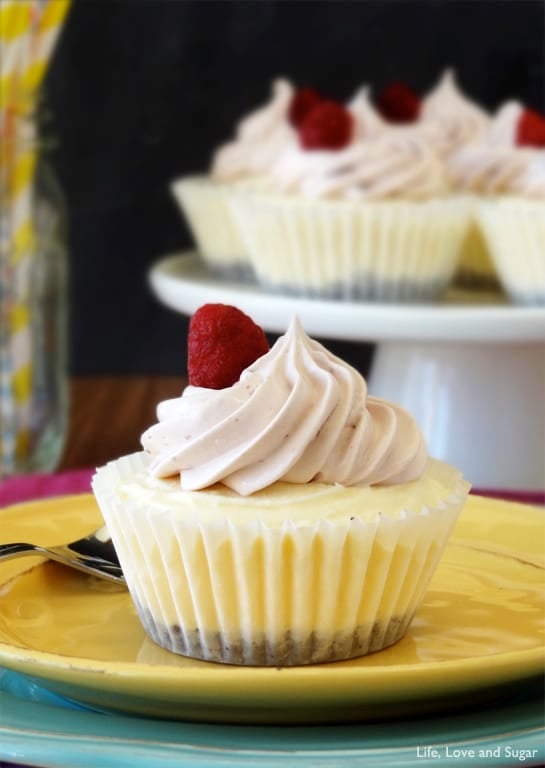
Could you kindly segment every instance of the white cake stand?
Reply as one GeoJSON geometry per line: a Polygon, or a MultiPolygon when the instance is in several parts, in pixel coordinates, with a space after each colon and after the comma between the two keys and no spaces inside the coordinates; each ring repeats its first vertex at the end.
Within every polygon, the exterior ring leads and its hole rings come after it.
{"type": "Polygon", "coordinates": [[[195,251],[164,257],[151,268],[149,275],[151,287],[158,299],[168,307],[188,315],[206,302],[221,302],[238,306],[269,332],[284,333],[291,317],[297,313],[308,334],[324,338],[373,343],[377,345],[368,381],[370,393],[404,405],[417,420],[427,440],[430,454],[457,465],[477,489],[535,492],[545,490],[545,308],[515,307],[496,295],[449,294],[443,303],[432,305],[403,305],[341,302],[306,299],[264,293],[258,286],[224,281],[210,275],[195,251]]]}

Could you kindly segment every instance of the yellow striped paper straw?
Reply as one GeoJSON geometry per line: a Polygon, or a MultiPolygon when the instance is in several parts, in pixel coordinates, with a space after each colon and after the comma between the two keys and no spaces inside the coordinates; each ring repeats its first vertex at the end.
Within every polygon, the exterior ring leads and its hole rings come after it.
{"type": "Polygon", "coordinates": [[[70,5],[70,0],[4,0],[0,6],[0,179],[0,476],[12,473],[31,448],[32,436],[32,401],[33,357],[32,314],[30,305],[32,260],[34,255],[33,202],[33,189],[37,159],[37,128],[34,117],[40,88],[50,59],[70,5]]]}

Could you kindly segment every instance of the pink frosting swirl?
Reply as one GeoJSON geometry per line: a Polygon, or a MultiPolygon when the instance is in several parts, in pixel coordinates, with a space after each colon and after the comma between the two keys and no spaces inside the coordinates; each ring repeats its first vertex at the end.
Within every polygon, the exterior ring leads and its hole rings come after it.
{"type": "Polygon", "coordinates": [[[490,123],[489,129],[485,137],[486,142],[494,146],[509,147],[516,147],[517,130],[519,121],[524,109],[523,105],[519,102],[515,101],[509,101],[500,107],[490,123]]]}
{"type": "Polygon", "coordinates": [[[444,155],[448,155],[459,148],[480,138],[488,129],[490,119],[487,113],[476,104],[466,98],[459,88],[453,70],[446,70],[435,88],[423,100],[421,112],[421,120],[423,124],[430,124],[438,129],[435,134],[437,149],[444,155]]]}
{"type": "Polygon", "coordinates": [[[296,147],[285,152],[271,170],[272,183],[280,192],[295,192],[311,198],[339,198],[361,200],[400,198],[405,199],[426,199],[445,192],[446,182],[443,163],[434,151],[429,148],[425,136],[415,131],[387,131],[376,139],[356,141],[344,149],[335,151],[306,151],[296,147]]]}
{"type": "Polygon", "coordinates": [[[212,177],[220,181],[227,181],[247,177],[258,177],[266,172],[275,158],[285,149],[297,141],[297,135],[287,118],[294,91],[293,87],[287,80],[279,79],[273,82],[271,99],[267,104],[244,118],[237,127],[235,140],[219,148],[213,158],[211,172],[212,177]]]}
{"type": "Polygon", "coordinates": [[[431,147],[435,147],[441,143],[442,136],[440,127],[436,122],[417,120],[411,123],[394,123],[384,119],[372,103],[369,87],[365,86],[357,91],[347,106],[354,118],[355,129],[354,134],[354,139],[364,141],[377,139],[387,135],[398,140],[407,139],[422,142],[431,147]]]}
{"type": "Polygon", "coordinates": [[[459,150],[449,159],[448,170],[451,183],[458,190],[490,195],[509,194],[535,199],[545,199],[545,150],[531,147],[521,147],[516,144],[516,138],[518,122],[524,108],[518,102],[508,102],[500,108],[491,123],[489,129],[480,141],[459,150]]]}
{"type": "Polygon", "coordinates": [[[368,396],[366,382],[358,372],[305,334],[298,320],[294,319],[285,335],[279,338],[270,350],[242,373],[240,380],[231,387],[219,391],[187,386],[180,398],[161,403],[158,408],[158,422],[144,433],[141,445],[154,457],[149,469],[154,476],[165,477],[179,473],[183,490],[198,490],[220,482],[242,495],[248,495],[279,481],[302,484],[314,481],[329,484],[358,485],[395,484],[417,479],[422,473],[427,462],[427,450],[421,433],[411,416],[401,408],[386,401],[368,396]]]}
{"type": "Polygon", "coordinates": [[[453,157],[449,165],[449,171],[452,184],[456,189],[479,194],[494,195],[510,194],[535,199],[545,199],[545,151],[529,149],[513,149],[483,145],[463,148],[453,157]]]}
{"type": "Polygon", "coordinates": [[[370,90],[368,86],[362,86],[354,95],[347,105],[347,107],[352,114],[354,119],[354,140],[367,140],[375,138],[382,134],[387,130],[388,126],[372,104],[370,96],[370,90]]]}

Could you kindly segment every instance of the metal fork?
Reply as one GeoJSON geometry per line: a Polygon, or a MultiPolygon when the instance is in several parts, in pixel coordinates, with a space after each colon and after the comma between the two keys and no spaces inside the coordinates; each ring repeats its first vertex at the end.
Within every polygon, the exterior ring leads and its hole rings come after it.
{"type": "Polygon", "coordinates": [[[105,579],[119,583],[126,583],[123,575],[115,549],[105,526],[91,534],[66,545],[54,546],[43,546],[25,542],[0,544],[0,562],[19,557],[38,554],[83,572],[105,579]]]}

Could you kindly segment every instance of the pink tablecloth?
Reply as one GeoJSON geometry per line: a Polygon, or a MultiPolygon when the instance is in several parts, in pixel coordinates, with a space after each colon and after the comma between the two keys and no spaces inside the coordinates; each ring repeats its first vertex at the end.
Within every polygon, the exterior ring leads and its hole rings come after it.
{"type": "MultiPolygon", "coordinates": [[[[18,502],[61,495],[91,492],[90,483],[94,470],[90,468],[54,474],[39,474],[15,477],[0,482],[0,508],[18,502]]],[[[506,500],[538,505],[545,505],[545,492],[533,491],[529,492],[486,489],[472,489],[472,493],[506,500]]]]}
{"type": "Polygon", "coordinates": [[[14,503],[53,496],[59,496],[77,493],[91,493],[91,480],[94,470],[89,468],[87,469],[75,470],[54,474],[38,474],[12,477],[0,482],[0,508],[14,503]]]}

